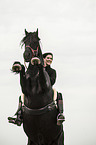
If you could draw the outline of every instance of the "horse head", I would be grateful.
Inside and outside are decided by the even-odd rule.
[[[25,37],[21,40],[22,46],[25,45],[25,50],[23,55],[25,62],[31,62],[32,64],[36,63],[34,64],[39,63],[40,65],[40,62],[43,66],[43,60],[42,53],[39,42],[40,40],[40,38],[38,36],[38,28],[36,32],[27,32],[26,28],[25,30]]]

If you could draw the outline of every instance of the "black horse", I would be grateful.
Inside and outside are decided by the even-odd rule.
[[[49,76],[45,70],[43,66],[43,61],[42,52],[39,43],[38,30],[38,28],[36,32],[27,32],[25,28],[25,37],[21,40],[22,45],[26,45],[25,46],[24,58],[26,62],[29,62],[29,65],[26,72],[25,73],[25,68],[20,62],[16,62],[14,63],[12,68],[13,72],[21,73],[20,74],[20,82],[22,91],[24,95],[24,102],[22,106],[23,121],[23,125],[24,131],[28,137],[28,145],[64,145],[64,136],[63,125],[58,126],[57,123],[57,118],[58,110],[55,103],[53,98],[54,94],[53,89],[52,89]]]

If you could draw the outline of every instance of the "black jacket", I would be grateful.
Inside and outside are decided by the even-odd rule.
[[[52,87],[55,83],[56,79],[56,70],[52,69],[50,66],[46,66],[45,69],[47,72],[50,78],[51,83]]]

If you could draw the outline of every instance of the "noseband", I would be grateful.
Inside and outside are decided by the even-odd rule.
[[[26,47],[30,48],[32,52],[32,57],[35,56],[39,55],[38,54],[38,51],[39,47],[38,45],[36,50],[32,49],[29,45],[25,47],[28,48]]]

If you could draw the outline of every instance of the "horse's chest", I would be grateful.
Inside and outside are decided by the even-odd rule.
[[[28,91],[33,94],[37,94],[41,92],[41,87],[39,79],[39,77],[35,78],[27,78],[26,85]]]

